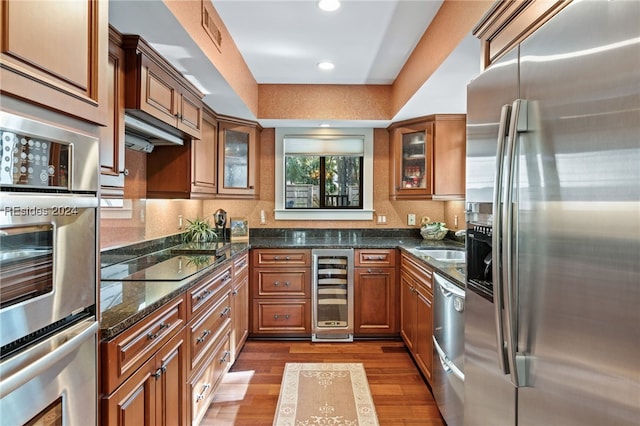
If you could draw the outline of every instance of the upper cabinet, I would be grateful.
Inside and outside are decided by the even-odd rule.
[[[189,139],[181,146],[159,146],[147,156],[147,197],[152,198],[215,198],[217,191],[217,143],[218,123],[214,113],[208,109],[204,109],[202,125],[201,139]]]
[[[389,128],[390,134],[390,199],[464,199],[465,189],[466,131],[466,116],[462,114],[438,114],[408,120],[392,124]]]
[[[161,128],[175,132],[175,128],[186,136],[200,139],[202,128],[203,94],[152,48],[140,37],[136,35],[123,35],[123,46],[126,56],[126,84],[125,105],[128,113]]]
[[[105,125],[107,116],[105,98],[107,90],[104,77],[108,55],[108,2],[97,0],[63,1],[41,1],[3,0],[0,10],[1,29],[0,34],[0,78],[2,92],[93,123]]]
[[[258,164],[259,156],[259,142],[260,129],[257,125],[228,117],[219,118],[218,172],[218,194],[225,198],[259,198],[259,184],[258,180],[259,174]]]
[[[482,64],[484,69],[505,54],[531,34],[572,1],[568,0],[545,0],[518,2],[507,0],[498,0],[491,9],[476,26],[473,30],[473,34],[481,40],[482,52]]]
[[[114,29],[110,27],[109,36],[109,44],[108,65],[106,79],[108,88],[106,100],[107,107],[106,126],[100,128],[100,180],[102,197],[113,198],[120,198],[124,196],[125,155],[124,134],[124,84],[124,53],[121,47],[121,35]]]

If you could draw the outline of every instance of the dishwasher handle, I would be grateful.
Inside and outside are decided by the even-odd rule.
[[[464,374],[447,356],[442,349],[437,340],[435,336],[432,336],[433,343],[436,350],[439,356],[440,361],[443,368],[446,373],[451,373],[455,375],[459,379],[464,382]]]
[[[436,273],[433,274],[433,275],[439,291],[441,292],[443,296],[448,297],[452,294],[457,297],[464,299],[465,297],[465,292],[460,288],[446,279],[442,276]]]

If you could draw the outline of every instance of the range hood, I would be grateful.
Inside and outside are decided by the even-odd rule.
[[[125,114],[125,145],[127,148],[148,153],[152,152],[156,145],[184,145],[183,139],[177,135],[149,124],[139,119],[128,114]]]

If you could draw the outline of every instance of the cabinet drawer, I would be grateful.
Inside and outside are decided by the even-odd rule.
[[[207,350],[211,348],[218,335],[230,323],[231,313],[230,298],[228,292],[218,303],[200,317],[195,320],[188,328],[188,339],[190,343],[190,369],[195,369],[207,354]]]
[[[185,305],[183,295],[167,304],[143,320],[138,324],[110,341],[101,343],[101,356],[106,366],[102,371],[103,392],[108,394],[112,391],[147,360],[164,344],[174,335],[183,328],[185,321]]]
[[[229,329],[227,328],[218,343],[212,356],[206,360],[205,367],[193,376],[189,383],[189,391],[191,403],[191,424],[198,424],[206,412],[215,394],[215,391],[221,378],[230,366],[231,355],[230,350]]]
[[[248,251],[236,259],[234,260],[233,267],[233,275],[235,279],[240,275],[248,271],[249,261],[249,256]]]
[[[310,302],[307,300],[275,301],[269,300],[254,300],[254,331],[258,333],[272,333],[289,332],[306,333],[310,332]]]
[[[232,265],[230,264],[225,267],[215,271],[210,275],[203,278],[201,283],[191,288],[187,293],[187,305],[188,319],[193,318],[216,302],[228,292],[230,283],[232,279]]]
[[[362,249],[360,250],[356,250],[355,266],[380,266],[395,267],[396,257],[396,249]]]
[[[310,250],[273,249],[258,249],[253,251],[253,265],[256,267],[262,266],[279,267],[302,266],[310,266]]]
[[[402,253],[401,260],[401,272],[411,277],[416,283],[421,285],[429,291],[433,293],[432,282],[432,269],[420,263],[408,255]]]
[[[263,269],[256,269],[253,271],[254,297],[289,297],[306,298],[310,297],[310,274],[308,269],[267,270]]]

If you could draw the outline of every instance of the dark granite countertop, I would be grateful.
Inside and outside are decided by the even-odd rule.
[[[200,278],[220,268],[225,267],[231,263],[233,258],[249,249],[249,245],[245,243],[235,243],[230,245],[230,249],[205,268],[182,280],[150,281],[100,281],[100,306],[101,316],[100,321],[101,339],[108,340],[114,337],[141,320],[172,299],[187,291],[190,287],[196,284]],[[106,253],[106,259],[119,259],[123,262],[133,257],[122,253]],[[135,251],[136,256],[144,256],[144,252]],[[118,265],[108,264],[109,269]],[[101,264],[106,265],[104,259]]]
[[[172,299],[183,293],[198,282],[201,277],[228,265],[233,258],[252,248],[362,248],[398,248],[431,267],[464,287],[465,279],[465,263],[439,262],[433,259],[427,260],[410,252],[415,247],[464,249],[464,242],[446,238],[440,241],[429,241],[422,239],[416,229],[387,230],[312,230],[270,229],[251,233],[249,243],[233,243],[223,256],[218,257],[213,264],[182,280],[152,281],[100,281],[100,307],[101,313],[100,326],[102,339],[109,340],[141,320]],[[179,235],[107,251],[101,254],[102,267],[113,268],[115,264],[180,245],[181,241]]]
[[[465,284],[466,264],[460,263],[440,262],[434,259],[425,259],[412,253],[410,250],[419,247],[438,249],[449,249],[464,250],[464,238],[456,238],[449,234],[445,239],[438,241],[424,240],[417,229],[397,229],[327,230],[323,229],[311,230],[279,229],[265,229],[250,235],[250,248],[303,248],[307,249],[320,248],[357,248],[361,249],[374,248],[398,248],[424,263],[429,265],[464,288]]]

